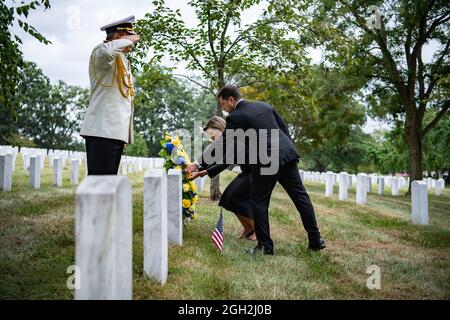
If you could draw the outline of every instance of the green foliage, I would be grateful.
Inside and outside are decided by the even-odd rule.
[[[366,81],[366,100],[372,115],[384,119],[402,122],[407,144],[411,155],[409,166],[414,179],[422,179],[422,151],[420,146],[423,139],[445,114],[450,107],[449,80],[450,70],[449,65],[450,41],[448,35],[450,31],[450,13],[448,1],[442,0],[431,1],[425,0],[376,0],[368,2],[364,0],[341,0],[335,1],[317,0],[313,1],[299,0],[295,2],[288,0],[279,0],[277,5],[289,8],[298,18],[307,15],[311,18],[306,25],[307,31],[324,50],[324,61],[331,65],[342,67],[345,74],[356,74]],[[376,5],[382,17],[381,28],[372,30],[367,26],[366,19],[369,15],[368,9],[369,5]],[[437,49],[430,61],[425,61],[422,48],[429,42]],[[435,117],[425,125],[423,120],[430,111]]]
[[[148,68],[146,71],[136,77],[135,122],[135,128],[143,137],[147,143],[150,156],[156,156],[161,149],[160,139],[164,131],[174,132],[175,130],[184,128],[192,132],[195,121],[204,121],[213,114],[216,106],[216,102],[214,98],[204,91],[194,87],[186,82],[181,81],[174,78],[167,74],[165,70],[158,68]]]
[[[134,140],[133,144],[125,146],[124,155],[142,157],[148,157],[148,151],[147,144],[145,140],[142,136],[142,135],[136,132],[134,134]]]
[[[164,157],[164,168],[167,172],[170,169],[175,169],[184,170],[187,165],[191,163],[189,156],[186,152],[178,136],[171,136],[169,132],[165,132],[163,139],[160,140],[161,150],[159,153],[160,157]],[[195,205],[199,199],[195,183],[190,179],[190,175],[182,171],[182,210],[185,218],[190,219],[197,219],[197,215],[195,211]]]
[[[187,27],[179,10],[171,10],[165,5],[165,1],[153,1],[155,9],[138,22],[138,31],[142,38],[137,56],[143,63],[149,51],[155,52],[154,60],[158,61],[163,57],[168,56],[174,63],[187,62],[187,69],[196,73],[200,73],[203,81],[188,78],[213,95],[226,83],[233,83],[240,86],[266,79],[268,66],[281,71],[293,62],[288,54],[280,54],[282,49],[297,53],[291,56],[305,58],[300,53],[305,51],[297,39],[287,36],[293,31],[283,27],[283,20],[273,19],[266,10],[258,21],[252,24],[244,25],[241,20],[242,12],[253,7],[261,2],[260,0],[233,1],[223,0],[193,0],[188,3],[195,11],[199,24],[192,28]],[[216,114],[222,114],[219,107]]]
[[[46,9],[50,9],[50,4],[49,0],[34,0],[29,2],[25,1],[21,1],[19,6],[15,7],[13,6],[9,7],[3,0],[0,4],[0,28],[2,31],[0,34],[0,64],[3,66],[0,75],[0,143],[6,143],[6,138],[17,132],[16,122],[17,118],[17,108],[20,99],[16,92],[17,87],[21,79],[20,68],[24,66],[23,55],[20,46],[22,42],[20,38],[16,35],[11,34],[10,29],[17,23],[19,27],[42,43],[48,44],[49,42],[32,26],[28,24],[25,20],[31,10],[35,10],[39,7]]]
[[[438,171],[442,172],[450,169],[450,116],[446,115],[436,126],[436,127],[427,134],[424,140],[423,146],[424,150],[424,169],[430,171]],[[435,115],[429,115],[426,120],[430,119]]]
[[[27,137],[25,137],[19,134],[16,133],[9,136],[5,139],[6,144],[8,145],[22,147],[36,147],[36,145],[33,140]]]
[[[407,172],[409,169],[407,144],[406,146],[404,131],[399,122],[396,127],[389,131],[382,131],[377,133],[374,139],[367,141],[366,148],[366,160],[371,163],[377,171],[383,174],[389,174],[399,172]]]
[[[354,171],[363,160],[361,153],[364,148],[362,140],[366,138],[359,127],[364,123],[366,110],[356,99],[362,84],[359,78],[347,75],[343,75],[339,69],[332,70],[318,66],[312,66],[301,70],[293,71],[280,74],[277,80],[273,75],[271,83],[258,83],[244,89],[243,93],[247,98],[266,101],[272,104],[280,113],[287,122],[293,139],[302,155],[305,155],[304,164],[310,169],[325,171],[329,170],[342,171],[345,167],[349,171]],[[349,142],[351,134],[354,140]]]
[[[68,85],[61,81],[54,85],[51,84],[49,80],[35,64],[26,62],[21,70],[21,80],[18,86],[17,95],[20,99],[20,103],[17,109],[17,130],[24,136],[31,137],[38,147],[50,149],[66,149],[75,142],[74,137],[80,129],[84,111],[88,104],[89,96],[88,90],[75,86]]]
[[[376,133],[372,139],[367,139],[365,142],[366,153],[365,154],[365,161],[371,164],[375,170],[384,174],[409,171],[408,150],[405,140],[405,134],[400,121],[391,131],[384,131]],[[450,152],[448,147],[450,139],[450,118],[447,116],[440,121],[432,131],[425,137],[423,145],[424,153],[424,170],[433,171],[442,173],[450,167]],[[434,115],[430,114],[427,118],[433,118]]]

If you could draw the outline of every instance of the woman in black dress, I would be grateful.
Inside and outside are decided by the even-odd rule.
[[[252,208],[249,202],[249,198],[251,179],[251,168],[247,165],[240,165],[241,171],[236,178],[233,179],[224,191],[218,205],[234,213],[244,228],[239,238],[246,238],[250,240],[256,240],[256,237],[254,229],[254,222],[252,212]],[[215,116],[209,119],[203,130],[210,138],[212,142],[213,142],[221,136],[226,124],[225,119]],[[223,166],[219,164],[214,164],[206,168],[199,168],[199,172],[194,173],[194,177],[201,177],[208,174],[208,170],[216,166]]]

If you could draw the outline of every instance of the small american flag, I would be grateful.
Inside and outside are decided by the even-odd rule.
[[[214,244],[221,253],[223,250],[223,243],[224,239],[223,234],[224,234],[223,221],[222,208],[220,208],[220,212],[218,222],[212,235],[211,238]]]

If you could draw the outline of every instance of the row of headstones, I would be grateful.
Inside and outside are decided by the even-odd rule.
[[[24,170],[29,171],[29,183],[32,188],[39,189],[41,184],[41,171],[44,167],[45,158],[49,157],[50,166],[53,170],[53,184],[57,187],[62,187],[63,170],[70,159],[71,167],[71,171],[70,180],[72,185],[77,185],[79,181],[79,167],[85,162],[86,157],[86,153],[82,152],[62,151],[63,150],[48,151],[48,155],[46,149],[23,148],[19,151],[23,158]],[[15,160],[19,152],[17,147],[1,146],[0,151],[0,190],[5,191],[11,191],[12,187],[12,175],[15,168]],[[121,162],[121,171],[123,175],[141,172],[149,168],[161,168],[164,164],[164,158],[145,158],[139,157],[123,156]],[[87,175],[87,168],[84,173]]]
[[[144,171],[150,168],[163,168],[165,159],[161,158],[145,158],[137,157],[123,156],[120,165],[119,171],[123,176]]]
[[[132,299],[132,244],[133,240],[132,215],[132,189],[128,178],[123,176],[88,176],[76,190],[76,264],[78,271],[75,277],[75,299]],[[182,183],[182,170],[169,170],[167,174],[164,169],[148,169],[144,176],[144,187],[143,196],[144,200],[143,219],[144,244],[143,249],[143,270],[146,277],[165,284],[168,278],[168,243],[181,246],[183,242]]]
[[[338,174],[330,171],[326,172],[312,172],[300,170],[300,174],[303,181],[320,182],[326,184],[325,192],[325,196],[330,197],[333,193],[333,186],[339,183],[340,190],[339,192],[341,200],[347,199],[347,192],[343,189],[352,189],[353,183],[357,181],[357,175],[342,172]],[[401,188],[402,189],[408,188],[409,184],[409,177],[381,176],[374,174],[369,174],[359,173],[364,176],[366,193],[372,192],[372,185],[378,185],[378,194],[383,195],[385,191],[385,186],[391,187],[391,194],[394,196],[399,196]],[[445,185],[444,179],[441,178],[437,180],[431,178],[427,178],[421,181],[426,182],[428,190],[435,189],[435,195],[441,195]],[[358,184],[355,185],[358,189]]]
[[[428,224],[428,197],[429,181],[420,180],[422,181],[413,181],[411,185],[412,219],[413,224]],[[372,177],[364,173],[359,173],[356,177],[356,203],[362,205],[367,204],[367,194],[372,191],[368,188],[371,188],[373,176]],[[392,192],[392,195],[398,196],[401,183],[400,184],[401,178],[395,177],[388,177],[378,176],[377,178],[378,188],[378,194],[383,195],[384,191],[385,179],[390,179]],[[355,175],[350,175],[342,171],[339,175],[339,200],[347,200],[349,185],[351,186],[351,182]],[[327,172],[325,175],[325,182],[326,186],[325,195],[327,197],[331,197],[333,193],[333,187],[336,180],[336,174],[332,172]],[[445,187],[445,181],[441,178],[436,181],[434,186],[436,195],[441,195],[442,191]],[[305,176],[305,172],[299,171],[302,179],[306,178],[308,182],[309,177]],[[314,180],[317,176],[316,174]]]

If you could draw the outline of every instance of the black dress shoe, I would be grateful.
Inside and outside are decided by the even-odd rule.
[[[251,249],[245,252],[253,256],[261,253],[265,255],[273,255],[273,249],[270,249],[265,247],[258,244],[258,245]]]
[[[327,247],[326,246],[324,239],[320,239],[319,242],[311,243],[309,243],[307,251],[319,251]]]

